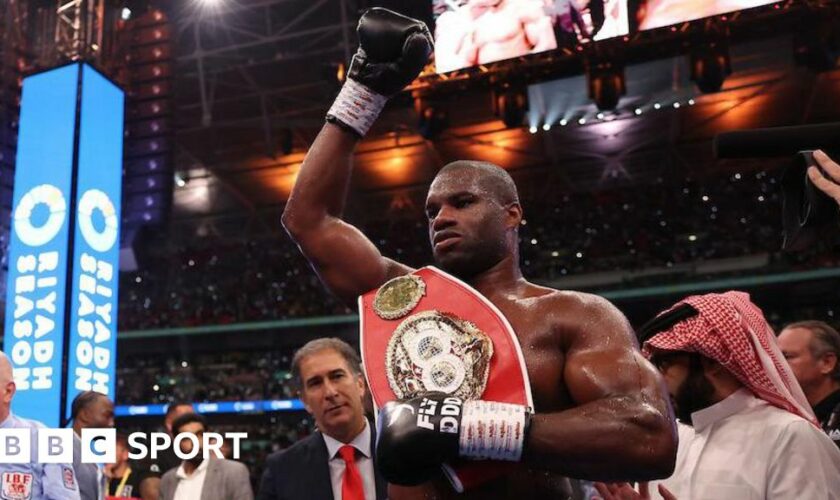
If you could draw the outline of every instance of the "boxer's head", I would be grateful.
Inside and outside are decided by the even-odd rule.
[[[445,166],[438,174],[430,186],[426,201],[426,211],[429,223],[429,235],[435,260],[442,269],[462,278],[469,278],[488,269],[509,255],[518,256],[518,228],[523,216],[516,187],[510,175],[502,168],[487,162],[469,161],[456,161]]]
[[[697,353],[679,352],[657,352],[651,358],[651,362],[655,364],[663,375],[673,402],[676,417],[684,424],[692,425],[691,414],[695,412],[709,407],[727,397],[741,386],[735,377],[718,362]]]
[[[365,388],[359,357],[350,345],[338,338],[324,338],[311,341],[296,352],[292,361],[292,374],[300,389],[300,398],[322,432],[344,443],[349,443],[363,430],[365,422],[363,403]]]

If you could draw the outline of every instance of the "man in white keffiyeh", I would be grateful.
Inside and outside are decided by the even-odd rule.
[[[777,345],[774,334],[760,310],[744,292],[730,292],[689,297],[661,314],[639,331],[644,353],[662,372],[674,401],[676,414],[681,424],[676,468],[673,476],[661,483],[678,499],[688,500],[732,498],[747,499],[783,499],[806,498],[840,499],[840,452],[820,430],[808,403]]]

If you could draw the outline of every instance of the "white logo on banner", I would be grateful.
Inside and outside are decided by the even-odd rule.
[[[43,184],[33,188],[22,196],[14,213],[14,230],[20,240],[26,245],[33,247],[44,245],[53,239],[61,229],[65,221],[67,206],[63,194],[57,187],[47,184]],[[31,218],[34,210],[40,204],[45,204],[49,210],[49,214],[46,223],[38,227],[33,226]]]
[[[87,190],[81,197],[78,206],[78,223],[80,232],[91,248],[99,252],[105,252],[111,249],[116,242],[118,235],[118,227],[119,223],[114,205],[106,193],[96,189]],[[93,224],[92,216],[95,210],[100,210],[105,220],[105,226],[102,232],[97,231]]]

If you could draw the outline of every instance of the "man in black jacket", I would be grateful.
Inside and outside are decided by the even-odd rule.
[[[296,352],[292,362],[292,372],[300,391],[300,396],[307,410],[314,418],[319,431],[286,449],[271,455],[268,460],[258,493],[258,500],[332,499],[339,500],[369,500],[384,499],[386,495],[386,483],[379,476],[374,465],[375,432],[365,416],[363,402],[365,387],[359,357],[352,347],[340,339],[325,338],[311,341]]]
[[[840,333],[829,325],[821,321],[801,321],[786,326],[778,336],[779,345],[823,429],[840,448]]]

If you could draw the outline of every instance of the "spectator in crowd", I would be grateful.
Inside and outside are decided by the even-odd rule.
[[[160,484],[163,474],[176,467],[181,463],[172,448],[167,448],[154,459],[150,456],[138,464],[138,480],[140,491],[140,495],[143,500],[158,500],[160,495]],[[164,419],[164,430],[174,439],[173,428],[175,420],[184,415],[195,413],[192,405],[185,402],[174,402],[168,405]]]
[[[292,363],[293,378],[300,388],[300,396],[307,410],[314,418],[319,431],[287,448],[270,456],[261,482],[258,496],[259,500],[305,500],[313,498],[343,500],[381,500],[386,498],[386,485],[376,471],[374,460],[375,431],[364,415],[363,400],[366,390],[359,357],[351,346],[336,337],[312,340],[295,353]]]
[[[247,467],[242,463],[217,457],[212,451],[206,459],[202,445],[203,436],[207,429],[206,420],[200,414],[189,413],[179,416],[173,423],[171,431],[173,436],[183,433],[193,434],[195,441],[188,439],[180,440],[180,450],[182,454],[193,457],[183,460],[177,468],[171,469],[162,476],[160,487],[160,500],[253,500],[253,492],[251,488]]]
[[[106,498],[129,498],[140,499],[138,475],[132,468],[132,464],[129,458],[129,449],[126,435],[118,433],[116,437],[116,462],[109,464],[104,467],[104,473],[107,479]]]
[[[114,406],[107,396],[95,391],[85,391],[78,394],[71,403],[71,417],[74,434],[73,465],[79,485],[81,500],[101,500],[105,497],[107,479],[104,474],[103,465],[91,463],[83,463],[81,459],[81,437],[82,429],[91,428],[114,428]]]
[[[19,493],[18,498],[61,500],[79,500],[78,482],[72,465],[63,463],[46,463],[39,458],[37,446],[32,446],[30,460],[20,463],[11,463],[7,460],[0,461],[0,492],[10,492]],[[30,443],[37,443],[40,430],[44,429],[44,425],[37,421],[20,418],[11,412],[11,404],[16,392],[12,365],[6,354],[0,351],[0,429],[6,431],[16,429],[28,429],[30,433]]]
[[[675,473],[657,487],[665,498],[700,500],[747,498],[785,499],[798,498],[840,500],[840,451],[820,429],[807,401],[776,343],[775,335],[759,310],[742,291],[688,297],[642,327],[639,333],[644,352],[661,371],[675,403],[675,412],[681,424]],[[628,485],[597,485],[604,498],[634,498]]]
[[[802,321],[787,325],[778,336],[779,345],[823,429],[840,448],[840,333],[825,322],[819,321]]]

